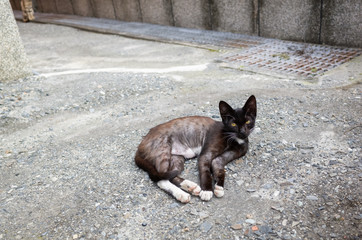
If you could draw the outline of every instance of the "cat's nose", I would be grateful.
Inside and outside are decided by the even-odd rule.
[[[241,139],[245,139],[247,136],[247,135],[244,131],[240,131],[239,134],[239,135]]]

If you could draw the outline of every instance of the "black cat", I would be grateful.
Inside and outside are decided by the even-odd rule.
[[[151,179],[157,183],[159,187],[172,195],[178,200],[184,203],[189,202],[191,197],[186,191],[194,195],[198,195],[203,200],[207,201],[211,199],[214,193],[216,197],[222,197],[224,194],[224,183],[225,173],[224,168],[226,164],[233,160],[244,156],[248,150],[248,137],[254,128],[257,112],[256,98],[251,95],[242,108],[233,109],[225,101],[220,101],[219,108],[222,122],[216,121],[210,118],[198,116],[179,118],[175,119],[152,128],[149,132],[143,139],[139,146],[135,156],[135,161],[137,165],[148,173]],[[198,156],[198,164],[200,179],[200,186],[193,182],[179,177],[184,168],[184,163],[185,159],[193,158]],[[215,182],[214,188],[212,183]]]

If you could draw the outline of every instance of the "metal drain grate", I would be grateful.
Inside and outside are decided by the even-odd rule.
[[[361,49],[346,48],[321,45],[299,43],[276,40],[272,40],[268,39],[264,44],[257,45],[244,50],[227,54],[222,57],[221,61],[233,64],[235,68],[244,68],[253,70],[257,70],[256,68],[273,71],[279,73],[285,73],[304,76],[306,77],[319,75],[344,63],[358,56],[362,53]]]

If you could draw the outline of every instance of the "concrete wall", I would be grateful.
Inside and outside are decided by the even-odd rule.
[[[115,13],[117,19],[122,21],[137,22],[142,22],[142,17],[141,13],[140,2],[139,1],[131,0],[119,0],[114,2]]]
[[[35,5],[37,10],[41,11],[39,12],[54,13],[59,13],[57,7],[56,0],[37,0]],[[15,1],[17,0],[13,0]]]
[[[172,26],[241,33],[251,35],[297,41],[354,47],[362,47],[362,0],[356,0],[236,0],[75,0],[33,0],[37,11],[43,12],[73,14],[104,18],[118,19],[124,21],[144,22]],[[18,0],[11,0],[14,9],[19,9]]]
[[[14,80],[25,77],[30,75],[30,70],[28,60],[26,56],[25,52],[19,33],[11,7],[9,1],[0,1],[0,82]]]
[[[98,18],[105,18],[114,19],[116,18],[115,13],[115,9],[113,5],[113,1],[111,0],[91,0],[91,4],[93,7],[94,16]]]
[[[321,4],[319,0],[305,0],[301,1],[291,0],[274,0],[272,1],[262,0],[259,7],[260,21],[260,35],[266,37],[309,42],[318,43],[319,39],[320,11]]]
[[[258,1],[246,0],[214,0],[211,6],[212,26],[213,30],[229,32],[240,33],[251,35],[259,35],[257,26],[258,22]]]
[[[154,24],[167,25],[171,26],[174,25],[172,10],[172,4],[171,0],[139,0],[142,17],[143,22],[150,23]]]
[[[172,3],[173,16],[174,20],[174,25],[178,27],[194,28],[201,29],[205,29],[209,30],[212,29],[211,22],[210,6],[208,0],[182,0],[184,1],[177,0],[173,0]]]
[[[331,45],[344,45],[349,46],[362,47],[362,0],[330,0],[328,1],[323,1],[323,12],[321,34],[321,42]]]
[[[79,0],[75,1],[72,1],[73,5],[72,3],[74,14],[77,15],[86,17],[90,17],[94,16],[93,8],[90,1],[88,0]]]
[[[56,8],[58,13],[65,14],[74,14],[72,3],[72,1],[70,0],[55,0],[55,2]]]

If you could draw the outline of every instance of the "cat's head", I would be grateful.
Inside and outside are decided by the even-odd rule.
[[[240,144],[249,136],[253,129],[255,125],[256,118],[257,112],[257,107],[255,95],[251,95],[243,107],[234,109],[228,104],[224,101],[220,101],[219,106],[220,113],[224,127],[224,128],[231,138],[232,138]]]

